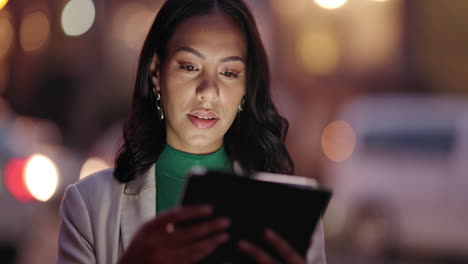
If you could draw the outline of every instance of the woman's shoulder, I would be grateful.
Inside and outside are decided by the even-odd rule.
[[[96,172],[72,184],[80,193],[82,197],[87,197],[91,199],[94,199],[102,197],[108,197],[108,196],[116,193],[120,193],[124,187],[124,184],[119,182],[113,175],[114,169],[110,168]]]
[[[60,208],[61,222],[59,259],[65,259],[77,261],[79,259],[87,259],[87,263],[96,262],[95,259],[99,255],[95,255],[97,251],[105,252],[102,246],[108,245],[104,241],[117,241],[118,237],[119,219],[121,198],[125,184],[118,182],[113,176],[113,169],[107,169],[88,176],[68,186],[64,194]],[[106,258],[112,256],[104,256]]]
[[[114,168],[109,168],[107,169],[101,170],[97,172],[95,172],[81,179],[74,183],[77,187],[90,188],[90,187],[98,185],[98,186],[102,185],[106,186],[113,185],[120,185],[121,183],[113,176],[114,170]]]
[[[117,212],[120,207],[121,196],[122,196],[125,184],[118,182],[113,176],[113,169],[106,169],[90,175],[68,186],[64,194],[61,205],[61,214],[63,218],[74,219],[74,221],[82,222],[91,221],[95,225],[100,223],[104,223],[101,219],[107,219],[107,216],[112,212]]]

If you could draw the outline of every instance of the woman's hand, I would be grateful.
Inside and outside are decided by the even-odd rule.
[[[130,245],[120,260],[118,264],[135,263],[152,263],[150,264],[160,263],[187,264],[194,263],[201,260],[206,257],[211,253],[220,245],[228,240],[229,236],[225,231],[230,224],[230,219],[222,217],[187,226],[174,228],[177,224],[192,220],[200,219],[209,216],[212,212],[211,206],[189,206],[167,211],[162,213],[152,220],[143,225],[137,233]]]
[[[298,254],[288,243],[275,232],[269,229],[265,230],[265,237],[268,242],[277,250],[286,264],[304,264],[306,263],[305,259]],[[253,244],[247,241],[240,241],[239,246],[240,250],[254,259],[257,263],[262,264],[278,264],[280,263],[267,253]]]

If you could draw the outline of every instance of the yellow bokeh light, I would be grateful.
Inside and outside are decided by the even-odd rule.
[[[9,13],[6,12],[8,11],[3,11],[0,15],[0,59],[1,59],[6,56],[9,52],[12,46],[14,39],[14,32]]]
[[[59,176],[57,167],[52,160],[45,156],[40,154],[36,154],[29,158],[25,167],[25,182],[28,189],[32,196],[36,198],[37,200],[45,202],[51,198],[55,192],[58,185],[58,180]]]
[[[110,168],[110,165],[108,164],[102,159],[94,157],[95,158],[89,158],[83,165],[81,169],[80,175],[80,179],[84,178],[98,171]]]
[[[30,13],[24,17],[21,23],[20,30],[20,44],[24,51],[29,52],[34,51],[39,49],[46,43],[49,38],[50,30],[50,26],[48,17],[41,11],[37,11]]]
[[[70,0],[65,6],[62,12],[61,18],[61,22],[62,28],[65,34],[69,36],[78,36],[82,35],[88,31],[92,26],[95,20],[96,10],[93,1],[89,0]]]
[[[321,7],[327,9],[335,9],[341,7],[345,4],[346,4],[347,0],[315,0],[316,3]]]
[[[340,57],[338,43],[332,32],[326,31],[314,31],[310,29],[299,35],[296,50],[296,55],[307,71],[317,75],[327,75],[336,71]]]
[[[271,5],[274,12],[280,17],[288,19],[297,19],[301,17],[307,10],[310,0],[296,0],[292,1],[278,0],[271,0]]]
[[[354,150],[356,143],[356,137],[354,129],[346,121],[340,120],[336,120],[328,125],[324,130],[322,136],[321,141],[322,149],[325,155],[331,160],[337,162],[341,162],[346,160],[350,157]]]
[[[343,61],[346,68],[357,74],[368,74],[378,69],[392,71],[392,67],[389,68],[390,65],[398,64],[401,59],[400,53],[404,26],[401,17],[403,5],[401,1],[395,1],[377,2],[373,0],[371,1],[358,1],[348,8],[345,19],[348,21],[346,26],[347,34],[341,39],[340,43],[347,43],[342,46],[345,50],[346,57]],[[372,23],[373,27],[369,27]]]
[[[0,10],[3,9],[8,2],[8,0],[0,0]]]

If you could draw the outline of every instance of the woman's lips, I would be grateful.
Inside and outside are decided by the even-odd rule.
[[[200,129],[209,129],[213,127],[219,119],[220,118],[205,118],[192,115],[188,114],[187,116],[194,126]]]
[[[201,118],[205,118],[205,119],[209,118],[213,119],[219,119],[218,115],[214,110],[210,109],[198,109],[200,110],[195,110],[188,113],[188,115],[189,115]]]

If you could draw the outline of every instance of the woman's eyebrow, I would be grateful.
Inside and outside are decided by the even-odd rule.
[[[238,56],[230,56],[225,58],[224,58],[219,61],[223,62],[236,61],[240,61],[244,63],[245,65],[245,61],[242,57]]]
[[[180,51],[185,51],[193,54],[203,59],[207,58],[205,56],[205,55],[198,51],[190,47],[185,46],[181,46],[183,47],[180,47],[176,49],[176,53]]]
[[[179,47],[176,49],[176,53],[180,51],[185,51],[193,54],[202,59],[205,59],[206,57],[204,54],[197,50],[193,48],[186,46],[181,46],[183,47]],[[243,62],[245,64],[245,59],[239,56],[230,56],[221,59],[220,62],[239,61]]]

